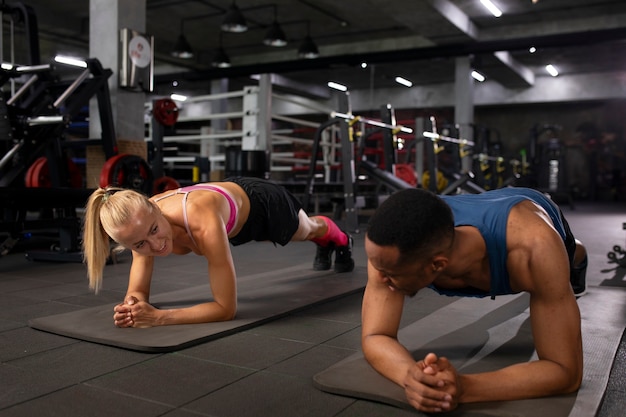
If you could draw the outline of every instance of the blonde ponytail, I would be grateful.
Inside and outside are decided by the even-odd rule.
[[[83,226],[83,238],[82,242],[83,256],[83,260],[87,267],[87,272],[89,280],[89,286],[96,294],[101,290],[103,270],[108,258],[110,254],[110,244],[109,237],[103,229],[100,219],[100,211],[103,203],[109,195],[105,189],[99,188],[91,194],[86,205]]]
[[[113,187],[97,188],[89,198],[86,205],[83,223],[83,239],[82,243],[83,255],[83,260],[87,267],[87,272],[89,280],[89,287],[97,294],[102,287],[103,271],[107,261],[111,254],[111,240],[115,238],[111,234],[114,230],[128,222],[140,207],[145,207],[152,211],[156,206],[146,196],[136,191]]]

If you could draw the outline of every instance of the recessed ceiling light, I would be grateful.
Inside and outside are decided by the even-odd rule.
[[[185,101],[187,100],[187,96],[179,94],[172,93],[170,96],[171,99],[177,101]]]
[[[413,83],[411,81],[399,76],[395,78],[395,80],[396,82],[407,87],[412,87]]]
[[[475,70],[472,70],[471,75],[474,79],[480,82],[481,82],[485,81],[485,77],[482,74]]]
[[[328,87],[341,91],[347,91],[348,89],[346,86],[332,81],[330,81],[327,83]]]
[[[547,64],[545,68],[548,73],[552,76],[555,77],[559,75],[559,73],[557,69],[551,64]]]
[[[501,10],[489,0],[481,0],[481,4],[486,8],[496,17],[500,17],[502,14]]]

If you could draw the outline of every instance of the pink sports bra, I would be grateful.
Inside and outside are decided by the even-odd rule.
[[[185,226],[188,234],[195,246],[196,243],[190,231],[188,221],[186,205],[188,194],[193,191],[199,190],[214,191],[224,196],[229,203],[230,211],[230,215],[226,227],[226,233],[229,234],[235,226],[238,215],[238,208],[232,195],[223,188],[215,185],[203,184],[198,184],[180,188],[171,193],[160,197],[154,200],[155,202],[174,195],[182,193],[184,194],[182,202],[183,214]]]

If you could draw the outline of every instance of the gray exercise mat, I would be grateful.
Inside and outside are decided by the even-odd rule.
[[[113,323],[113,308],[115,304],[111,304],[67,313],[33,319],[28,323],[32,328],[87,341],[139,351],[150,352],[168,352],[191,346],[255,326],[303,308],[363,290],[367,280],[366,268],[357,266],[353,272],[338,274],[331,270],[318,272],[311,270],[308,264],[245,276],[238,279],[238,310],[235,320],[223,322],[199,324],[165,326],[139,329],[115,327]],[[208,284],[156,295],[151,298],[151,303],[160,308],[169,308],[189,306],[211,300],[210,288]]]
[[[399,339],[413,354],[415,358],[422,358],[431,351],[447,357],[463,373],[482,372],[500,368],[507,365],[537,358],[533,345],[528,309],[528,294],[513,296],[497,297],[495,301],[463,298],[433,312],[427,316],[400,330]],[[614,358],[626,324],[626,318],[621,307],[626,291],[594,287],[578,300],[581,311],[585,367],[582,388],[575,394],[527,400],[470,404],[464,404],[446,415],[459,416],[471,416],[534,417],[540,415],[555,417],[586,417],[595,415],[601,402]],[[360,352],[334,365],[314,376],[314,385],[323,391],[341,395],[386,403],[401,408],[414,410],[417,415],[421,414],[407,403],[403,389],[377,373],[366,361]]]

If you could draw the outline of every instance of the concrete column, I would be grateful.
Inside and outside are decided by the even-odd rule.
[[[98,59],[104,68],[110,68],[114,73],[109,79],[109,85],[114,123],[117,138],[130,141],[144,141],[144,104],[147,96],[142,92],[120,89],[119,85],[120,51],[120,29],[127,28],[144,33],[146,26],[146,0],[90,0],[90,57]],[[93,98],[90,104],[90,138],[100,138],[100,120],[96,102]]]
[[[469,140],[473,140],[473,130],[471,125],[474,123],[474,81],[471,75],[471,58],[468,56],[455,58],[455,124],[459,126],[460,137]],[[471,158],[462,158],[462,172],[467,172],[471,170],[472,163]]]
[[[272,141],[271,137],[272,125],[272,80],[270,74],[262,74],[259,80],[259,112],[258,117],[259,135],[257,149],[265,150],[271,153],[271,145]]]

